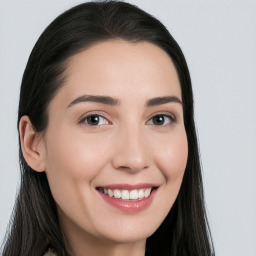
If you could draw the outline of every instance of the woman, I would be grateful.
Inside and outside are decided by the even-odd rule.
[[[3,255],[136,255],[210,255],[214,254],[204,206],[203,190],[198,149],[193,117],[193,98],[189,72],[183,55],[178,45],[163,25],[156,19],[134,6],[124,2],[108,1],[86,3],[72,8],[55,19],[41,35],[32,52],[25,70],[21,86],[18,121],[20,140],[21,185],[17,200],[11,229],[4,247]]]

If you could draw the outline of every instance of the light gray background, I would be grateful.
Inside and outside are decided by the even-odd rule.
[[[201,150],[206,203],[217,256],[256,256],[256,172],[253,162],[255,158],[256,132],[255,96],[256,90],[256,1],[243,0],[237,1],[204,0],[200,1],[190,0],[165,0],[159,1],[147,0],[127,1],[134,3],[155,16],[163,22],[180,45],[186,57],[191,74],[195,97],[196,119]],[[28,57],[34,44],[45,27],[59,14],[68,8],[83,1],[59,0],[0,0],[0,128],[0,242],[3,238],[5,231],[13,206],[19,179],[18,152],[18,144],[16,128],[16,121],[19,89],[22,76]]]

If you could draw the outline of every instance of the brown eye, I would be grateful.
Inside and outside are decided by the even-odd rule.
[[[86,117],[81,120],[81,123],[84,123],[88,125],[94,126],[98,126],[106,124],[108,124],[108,122],[106,118],[102,116],[94,114],[95,115],[90,115]]]
[[[161,115],[157,115],[159,116],[156,116],[152,118],[153,124],[158,125],[163,125],[165,122],[165,117]]]
[[[158,115],[156,115],[149,120],[149,124],[153,125],[162,126],[168,125],[176,121],[174,117],[170,115],[166,115],[160,114]]]

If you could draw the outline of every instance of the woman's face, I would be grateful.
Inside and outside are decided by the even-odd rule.
[[[170,58],[162,49],[148,42],[142,42],[135,44],[119,40],[95,44],[90,48],[72,57],[68,68],[66,72],[67,78],[64,85],[49,105],[49,122],[43,142],[45,153],[45,169],[53,196],[56,202],[61,225],[68,238],[74,243],[83,237],[115,242],[120,243],[142,241],[151,235],[160,225],[170,210],[179,192],[187,160],[188,153],[186,132],[184,127],[180,85],[176,71]]]

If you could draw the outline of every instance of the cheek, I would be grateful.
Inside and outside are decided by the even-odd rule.
[[[49,134],[47,146],[47,150],[46,173],[53,196],[55,200],[63,210],[68,212],[68,208],[75,209],[83,202],[86,204],[84,195],[90,191],[92,181],[100,172],[104,167],[107,161],[105,158],[108,156],[105,153],[108,147],[108,142],[94,136],[90,136],[63,130],[57,134]]]
[[[74,214],[83,213],[82,216],[87,216],[87,213],[91,211],[86,205],[91,205],[90,198],[83,196],[90,193],[92,187],[92,183],[94,179],[102,170],[108,161],[106,152],[109,148],[109,141],[105,135],[105,141],[101,136],[97,136],[74,132],[62,129],[58,134],[52,132],[48,134],[47,141],[47,149],[46,172],[50,188],[53,196],[57,204],[62,211],[73,220]],[[89,219],[87,225],[90,225]],[[81,221],[82,224],[85,221]]]
[[[46,171],[50,173],[54,173],[68,176],[79,179],[85,179],[89,180],[93,178],[99,171],[105,163],[104,159],[108,146],[108,142],[103,140],[97,136],[89,136],[85,134],[83,135],[72,132],[63,131],[56,136],[49,136],[48,140],[47,155],[47,166]]]
[[[175,181],[173,180],[178,179],[181,181],[182,178],[186,167],[188,154],[188,150],[187,139],[186,135],[185,130],[179,132],[174,135],[171,135],[169,138],[162,142],[161,146],[159,145],[157,153],[158,159],[157,163],[159,167],[162,171],[165,176],[167,182],[170,180]]]
[[[163,175],[163,185],[159,189],[159,195],[162,195],[156,201],[158,209],[162,209],[162,211],[159,210],[159,220],[163,221],[169,212],[173,205],[179,193],[187,162],[188,151],[187,138],[185,131],[180,129],[174,133],[170,133],[170,135],[163,138],[158,138],[157,143],[155,146],[156,151],[154,151],[155,155],[155,163],[157,168]]]

